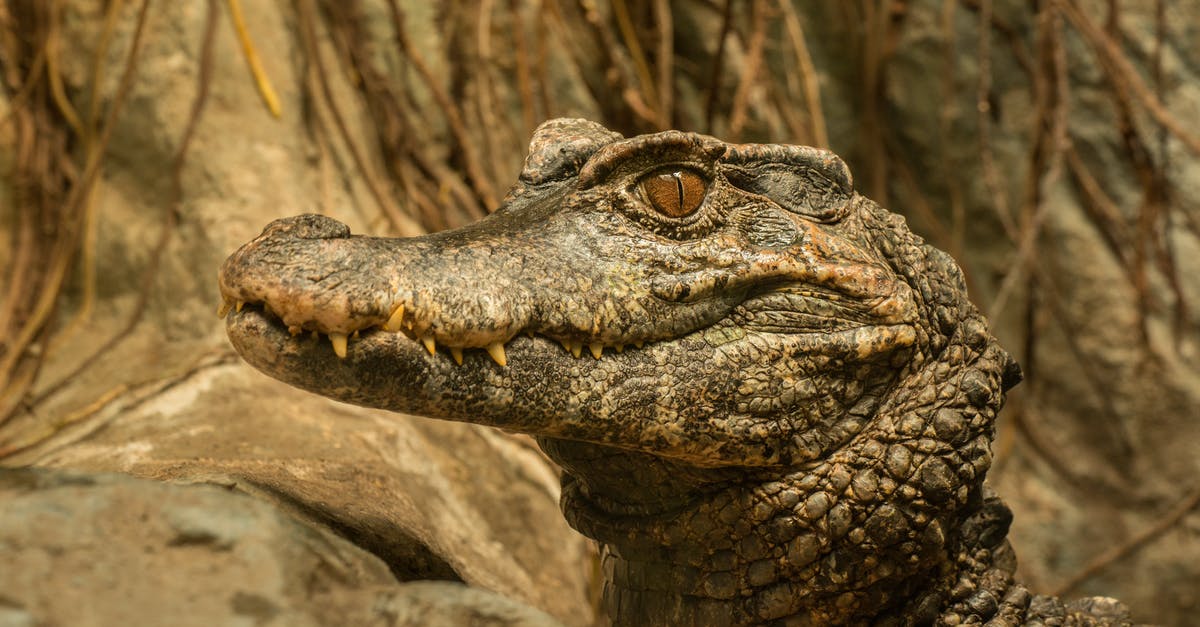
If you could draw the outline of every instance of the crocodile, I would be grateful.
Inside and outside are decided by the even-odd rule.
[[[958,625],[1127,625],[1127,607],[1105,596],[1066,601],[1033,592],[1014,580],[1015,556],[1006,537],[1012,513],[985,482],[996,413],[1022,374],[968,298],[962,273],[952,258],[908,231],[904,219],[855,192],[849,168],[832,152],[802,146],[733,144],[695,133],[669,131],[627,138],[586,119],[557,119],[536,129],[520,177],[493,214],[462,228],[408,239],[351,235],[346,225],[318,214],[279,219],[225,261],[218,276],[228,337],[246,362],[283,382],[344,402],[530,434],[562,470],[561,508],[570,525],[601,544],[605,609],[615,625]]]

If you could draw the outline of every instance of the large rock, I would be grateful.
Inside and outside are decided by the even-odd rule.
[[[123,476],[39,469],[0,469],[0,626],[45,625],[99,626],[166,624],[182,626],[239,625],[445,625],[476,624],[545,627],[559,624],[547,615],[497,595],[451,583],[399,584],[380,559],[330,532],[301,523],[260,500],[217,486],[168,484]]]
[[[167,388],[111,405],[96,421],[105,426],[80,441],[65,439],[41,450],[38,465],[102,471],[118,471],[161,480],[215,483],[268,500],[300,519],[333,532],[378,556],[400,580],[434,579],[466,582],[542,608],[574,624],[585,624],[592,615],[587,604],[589,548],[578,534],[568,528],[557,508],[558,478],[532,444],[490,429],[396,415],[339,404],[314,395],[298,394],[239,363],[217,360]]]

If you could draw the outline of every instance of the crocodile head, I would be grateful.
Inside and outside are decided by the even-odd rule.
[[[225,301],[253,305],[228,321],[229,336],[246,360],[283,381],[344,401],[423,415],[493,425],[531,434],[611,445],[705,466],[784,466],[816,459],[857,431],[919,339],[918,299],[872,238],[879,217],[853,195],[846,166],[830,153],[800,147],[732,146],[701,135],[670,132],[624,140],[592,123],[575,120],[550,122],[537,130],[521,181],[494,215],[465,228],[406,240],[352,236],[344,225],[316,214],[278,220],[224,263],[219,284]],[[332,338],[322,343],[301,330]]]
[[[671,131],[627,139],[584,120],[552,120],[536,130],[521,177],[497,211],[476,225],[406,240],[357,236],[333,219],[313,215],[277,220],[227,260],[219,273],[229,338],[246,361],[281,381],[346,402],[530,433],[565,469],[563,507],[571,524],[607,545],[608,601],[615,620],[667,622],[722,616],[749,623],[793,616],[828,622],[859,620],[890,608],[943,603],[956,576],[962,522],[979,511],[993,416],[1017,371],[966,298],[961,274],[952,260],[907,231],[901,218],[854,193],[848,168],[834,154],[806,147],[727,144],[708,136]]]

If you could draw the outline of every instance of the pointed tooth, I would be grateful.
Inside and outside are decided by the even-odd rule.
[[[346,333],[330,333],[329,337],[335,353],[339,358],[345,358],[347,354],[347,343],[348,341]]]
[[[598,342],[593,342],[588,345],[590,351],[594,358],[598,360],[601,358],[603,350],[603,344]]]
[[[578,341],[570,341],[569,351],[576,358],[580,358],[582,351],[582,342]]]
[[[456,364],[461,366],[463,363],[463,352],[462,348],[453,347],[449,349],[449,350]]]
[[[240,300],[236,302],[236,307],[235,305],[236,312],[241,312],[245,304],[245,302]]]
[[[534,334],[531,330],[527,330],[526,329],[525,334],[528,338],[532,339],[534,338]]]
[[[485,347],[488,353],[496,363],[502,366],[506,366],[507,361],[504,346],[501,342],[494,342]]]
[[[641,340],[637,340],[633,342],[634,346],[639,349],[643,348],[644,344],[645,343]]]
[[[217,311],[217,314],[220,319],[224,319],[233,307],[233,303],[228,300],[223,300]]]
[[[425,347],[432,356],[436,353],[436,345],[434,337],[432,334],[427,334],[422,336],[421,340]]]
[[[302,328],[298,325],[290,325],[288,328],[289,334],[294,337],[302,333]]]
[[[571,345],[569,341],[564,339],[563,339],[559,341],[563,347],[567,352],[571,352]]]
[[[391,314],[383,326],[383,330],[390,332],[398,332],[401,328],[404,319],[405,307],[402,302]]]
[[[351,338],[356,339],[360,338],[360,330],[356,330],[351,334]]]
[[[618,344],[614,346],[614,348],[617,353],[623,353],[625,346],[624,344]]]

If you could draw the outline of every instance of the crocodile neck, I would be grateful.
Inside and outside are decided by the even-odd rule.
[[[976,493],[967,497],[974,502],[945,515],[895,505],[885,500],[899,497],[904,487],[864,465],[822,463],[806,471],[787,473],[772,478],[673,466],[669,481],[655,481],[644,461],[635,466],[640,472],[620,472],[622,451],[605,460],[617,478],[600,480],[564,475],[562,508],[572,526],[602,543],[606,609],[616,625],[689,625],[785,623],[823,625],[869,622],[887,613],[915,614],[915,606],[940,609],[957,577],[958,537],[946,537],[961,521],[948,519],[969,516],[980,500]],[[542,440],[541,445],[556,459],[570,464],[585,448],[598,455],[603,447]],[[637,494],[656,494],[662,501],[615,502],[609,489],[621,489],[638,480],[656,485]]]
[[[824,459],[801,468],[701,468],[645,454],[590,444],[543,438],[539,444],[564,467],[562,509],[571,525],[604,545],[605,607],[617,625],[799,624],[814,625],[873,623],[891,614],[932,620],[968,588],[974,591],[992,568],[992,555],[1003,550],[1007,519],[992,515],[981,481],[967,480],[982,476],[990,464],[990,409],[967,402],[899,394],[877,409],[875,423]],[[979,370],[954,382],[959,392],[985,388],[998,373]],[[932,383],[917,389],[938,389],[934,364],[905,377]],[[988,586],[1003,588],[1011,579],[1011,567],[988,576]]]

